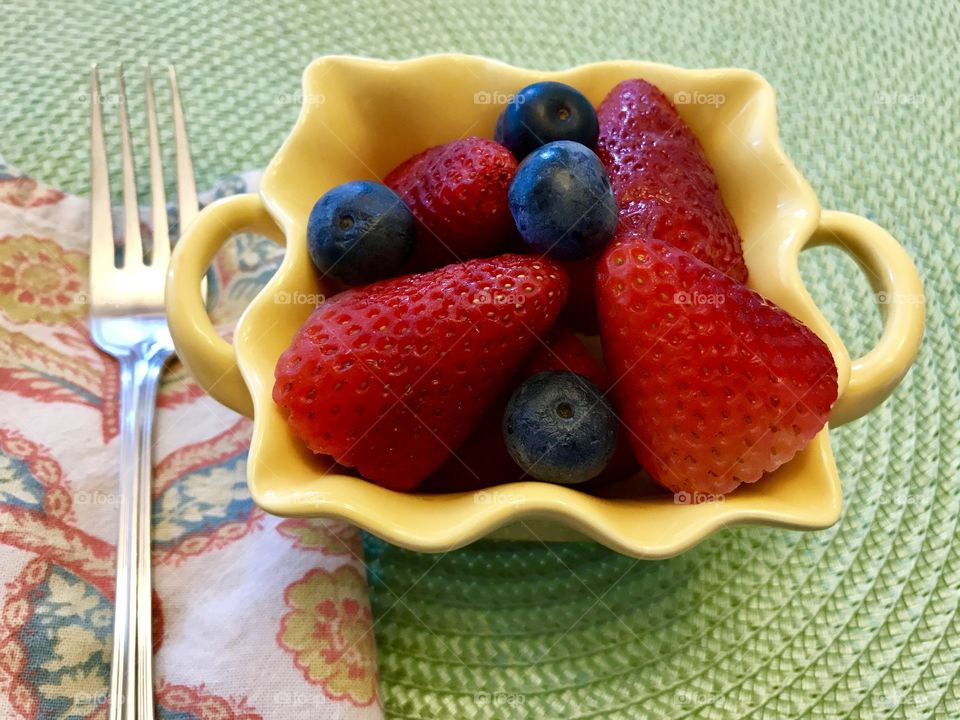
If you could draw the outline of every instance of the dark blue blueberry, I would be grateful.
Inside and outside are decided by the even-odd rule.
[[[504,121],[505,111],[501,112],[497,119],[494,132],[494,140],[499,143],[503,145],[503,127]]]
[[[310,214],[307,227],[307,238],[310,257],[319,271],[351,285],[364,284],[395,275],[410,256],[414,248],[415,236],[415,221],[412,213],[400,197],[385,185],[370,181],[355,181],[343,184],[328,191],[315,204]]]
[[[568,141],[559,141],[545,145],[532,153],[521,163],[509,189],[509,205],[521,237],[535,252],[560,260],[573,260],[586,257],[602,249],[613,237],[617,222],[617,206],[607,173],[598,157],[583,145]]]
[[[592,381],[576,373],[565,371],[546,371],[528,378],[514,393],[508,402],[503,421],[504,440],[510,454],[519,467],[532,477],[542,481],[564,484],[575,484],[594,478],[605,468],[616,448],[619,423],[611,405]]]
[[[595,110],[587,98],[573,87],[562,83],[546,81],[532,84],[519,91],[506,106],[498,121],[494,139],[508,148],[518,159],[522,159],[535,149],[547,143],[560,140],[574,141],[591,148],[595,146],[600,131]]]

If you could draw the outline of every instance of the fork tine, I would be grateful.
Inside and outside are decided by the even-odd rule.
[[[95,63],[90,70],[91,120],[91,256],[90,262],[92,287],[102,281],[101,276],[106,272],[115,268],[115,256],[111,210],[108,165],[103,129],[100,95],[99,70]]]
[[[153,243],[150,264],[160,268],[166,267],[169,261],[170,249],[169,231],[167,217],[163,169],[160,150],[152,79],[150,65],[145,65],[145,88],[149,145],[152,206]]]
[[[140,229],[140,219],[131,143],[123,69],[122,65],[118,65],[119,111],[123,170],[124,234],[124,247],[123,266],[127,268],[143,264],[143,246]]]
[[[168,73],[172,99],[176,159],[179,218],[179,228],[181,234],[198,213],[198,205],[194,174],[187,137],[184,117],[176,74],[174,68],[171,64],[168,68]]]

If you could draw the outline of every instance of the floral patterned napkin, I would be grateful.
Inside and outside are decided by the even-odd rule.
[[[118,489],[116,479],[118,376],[116,362],[93,348],[87,328],[88,203],[37,182],[0,161],[0,600],[0,717],[54,720],[105,718],[108,693]],[[158,401],[153,488],[153,534],[156,701],[160,720],[381,718],[373,626],[358,530],[340,523],[273,518],[254,506],[247,492],[244,471],[251,422],[216,404],[173,360],[162,380]],[[217,256],[210,288],[217,300],[213,318],[224,331],[273,270],[282,252],[263,239],[244,235]],[[202,199],[256,189],[257,174],[228,178]]]

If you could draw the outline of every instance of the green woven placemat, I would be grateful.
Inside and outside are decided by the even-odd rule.
[[[811,535],[760,528],[724,531],[681,557],[664,562],[635,562],[591,545],[481,544],[443,556],[419,555],[367,542],[387,715],[411,718],[794,718],[960,718],[957,518],[960,500],[960,392],[957,361],[960,214],[957,210],[960,8],[953,0],[896,4],[873,0],[840,4],[661,0],[641,3],[541,2],[259,2],[244,0],[161,4],[92,2],[5,4],[0,49],[0,151],[18,166],[72,191],[86,191],[86,111],[84,68],[90,61],[175,62],[179,66],[201,185],[231,171],[266,164],[296,116],[295,94],[301,68],[314,56],[335,52],[397,57],[447,50],[481,53],[512,62],[551,69],[603,58],[630,57],[690,66],[746,66],[762,72],[777,88],[782,132],[788,151],[826,205],[865,214],[889,229],[911,251],[925,280],[929,325],[917,365],[891,400],[864,420],[830,433],[844,482],[845,514],[836,528]],[[867,285],[851,263],[829,249],[805,253],[802,267],[812,293],[855,353],[869,348],[881,327]]]

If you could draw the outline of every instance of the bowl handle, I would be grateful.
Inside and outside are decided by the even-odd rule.
[[[257,194],[241,194],[223,198],[205,207],[178,240],[171,257],[166,286],[165,304],[170,330],[178,356],[195,379],[211,396],[228,407],[248,417],[253,417],[252,399],[239,370],[234,346],[219,336],[208,315],[200,289],[202,279],[215,254],[231,236],[243,232],[252,232],[267,236],[282,244],[285,237]]]
[[[906,374],[919,348],[924,326],[924,297],[920,278],[912,260],[901,245],[885,230],[867,219],[850,213],[823,210],[818,228],[807,243],[806,247],[829,245],[843,250],[855,259],[866,275],[876,296],[884,324],[882,335],[877,345],[862,357],[852,360],[849,381],[832,409],[829,422],[835,427],[859,418],[869,412],[889,396]]]

